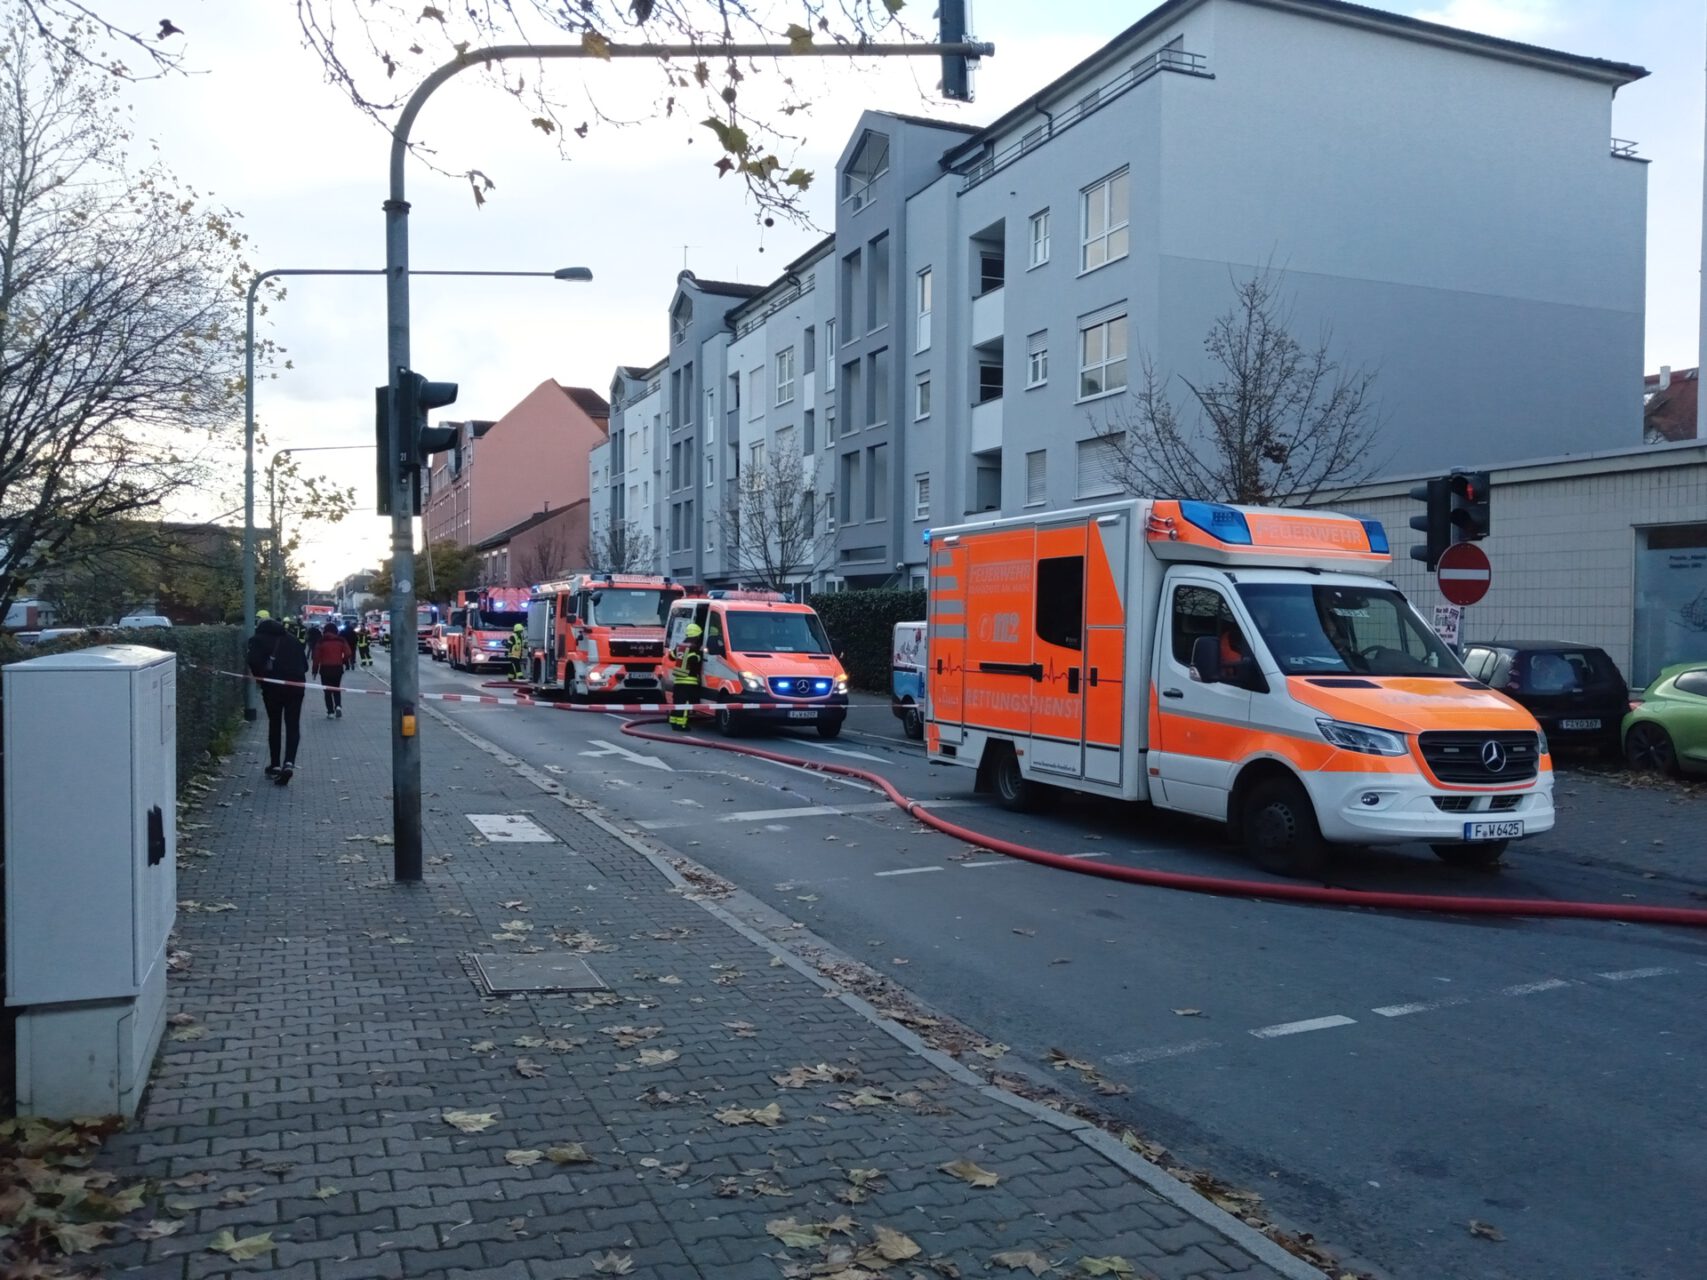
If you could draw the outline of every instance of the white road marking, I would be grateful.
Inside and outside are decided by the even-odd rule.
[[[674,771],[671,766],[658,757],[643,755],[613,742],[603,741],[596,750],[583,750],[579,754],[584,757],[595,757],[616,756],[633,763],[664,771]]]
[[[718,815],[710,820],[722,823],[766,821],[781,819],[795,819],[889,812],[895,808],[889,801],[840,805],[815,805],[739,811]],[[657,819],[643,821],[638,824],[645,830],[663,830],[702,825],[704,820]],[[947,801],[938,803],[945,807],[970,805],[971,801]]]
[[[878,763],[889,763],[882,758],[866,753],[845,748],[833,747],[821,742],[801,739],[790,745],[811,747],[831,753],[846,757],[866,760]]]
[[[1111,1065],[1137,1065],[1186,1055],[1203,1050],[1219,1047],[1219,1042],[1209,1039],[1200,1039],[1175,1045],[1155,1047],[1107,1056],[1104,1060]]]
[[[1469,996],[1455,996],[1426,1001],[1374,1008],[1371,1012],[1389,1018],[1398,1017],[1465,1004],[1471,1000]]]
[[[466,814],[467,818],[485,838],[494,843],[557,843],[556,838],[523,814]]]
[[[1548,979],[1534,982],[1515,985],[1501,989],[1500,994],[1506,996],[1520,996],[1568,987],[1572,983],[1559,979]]]
[[[1268,1039],[1355,1024],[1355,1019],[1340,1014],[1323,1017],[1279,1024],[1251,1030],[1250,1034],[1257,1038]]]
[[[960,863],[963,869],[976,869],[984,867],[1015,865],[1019,860],[1003,857],[998,857]]]
[[[1674,975],[1679,971],[1674,968],[1657,966],[1645,968],[1597,973],[1596,976],[1608,981],[1625,981],[1653,977]]]
[[[936,865],[913,867],[884,871],[873,873],[879,877],[889,877],[943,871],[943,867]]]
[[[1095,851],[1088,851],[1086,852],[1073,853],[1064,856],[1076,859],[1086,859],[1105,858],[1111,856],[1109,852]]]

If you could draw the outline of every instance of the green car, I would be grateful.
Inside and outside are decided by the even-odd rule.
[[[1673,773],[1683,770],[1707,772],[1707,661],[1668,666],[1632,703],[1632,708],[1621,723],[1626,762],[1633,768]]]

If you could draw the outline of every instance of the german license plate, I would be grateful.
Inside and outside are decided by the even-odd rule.
[[[1469,822],[1464,823],[1464,840],[1474,842],[1516,838],[1523,837],[1524,825],[1521,820]]]
[[[1566,731],[1598,730],[1603,726],[1600,719],[1564,719],[1559,722],[1559,729]]]
[[[793,720],[816,720],[819,713],[815,710],[808,709],[806,710],[792,710],[787,713],[789,718]]]

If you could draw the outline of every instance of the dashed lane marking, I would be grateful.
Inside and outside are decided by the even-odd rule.
[[[1384,1017],[1395,1018],[1469,1003],[1472,998],[1468,996],[1454,996],[1430,1000],[1373,1008],[1371,1012]]]
[[[1672,967],[1657,966],[1627,970],[1596,973],[1595,976],[1607,981],[1617,982],[1674,975],[1680,971]]]
[[[1249,1034],[1261,1039],[1269,1039],[1356,1024],[1355,1019],[1342,1015],[1329,1016],[1278,1024],[1251,1030]]]
[[[883,871],[873,873],[879,877],[890,877],[942,871],[943,867],[936,865],[931,865]]]
[[[738,811],[715,816],[712,821],[727,823],[886,813],[895,810],[891,802],[886,801],[840,805],[815,805]],[[703,825],[703,820],[697,821],[680,819],[654,819],[641,821],[636,824],[644,830],[653,831]],[[933,807],[965,807],[975,802],[969,801],[933,801]]]
[[[1180,1044],[1148,1048],[1109,1056],[1105,1061],[1116,1066],[1138,1065],[1187,1055],[1204,1050],[1220,1047],[1219,1042],[1209,1039],[1200,1039]]]
[[[1562,979],[1547,979],[1538,981],[1510,986],[1501,989],[1499,994],[1505,996],[1521,996],[1570,987],[1571,983]]]

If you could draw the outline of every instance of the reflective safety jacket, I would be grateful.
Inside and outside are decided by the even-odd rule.
[[[698,649],[690,648],[681,654],[673,671],[673,685],[698,685],[700,681],[702,655]]]
[[[512,633],[508,641],[507,656],[511,658],[521,658],[524,654],[525,647],[524,636]]]

